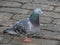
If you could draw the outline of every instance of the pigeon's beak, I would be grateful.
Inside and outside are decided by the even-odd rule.
[[[43,14],[42,10],[41,13],[42,14]]]

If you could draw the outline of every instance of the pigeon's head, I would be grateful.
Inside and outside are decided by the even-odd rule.
[[[31,22],[35,24],[39,25],[39,15],[41,15],[43,13],[41,9],[39,8],[35,8],[37,9],[34,9],[29,19],[30,19]]]
[[[43,13],[41,9],[40,8],[36,8],[36,10],[35,8],[33,12],[38,15],[41,15]]]
[[[39,16],[40,15],[43,13],[41,9],[39,8],[35,8],[37,9],[34,9],[30,17],[31,18],[37,19]]]

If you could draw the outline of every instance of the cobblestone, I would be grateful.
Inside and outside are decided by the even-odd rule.
[[[29,17],[31,15],[15,15],[13,18],[13,20],[19,20]]]
[[[39,42],[39,39],[33,39],[34,43],[34,45],[38,45],[36,44],[41,45],[57,45],[58,41],[46,40],[42,39],[41,38]],[[33,45],[33,43],[31,44]]]
[[[2,6],[5,7],[3,6],[8,7],[20,7],[22,5],[19,3],[13,2],[5,1],[1,1],[2,5],[1,3],[0,6]]]
[[[12,43],[18,45],[23,45],[24,42],[22,38],[20,37],[14,37],[13,40],[12,39],[10,43]]]
[[[18,8],[1,8],[0,11],[5,12],[17,13],[19,14],[26,14],[30,11],[28,10],[26,10]],[[25,13],[23,13],[23,12],[24,12]]]
[[[46,38],[46,39],[50,39],[55,40],[53,39],[58,40],[60,39],[60,32],[58,33],[59,32],[48,31],[44,30],[40,30],[40,36],[42,36]]]
[[[0,33],[4,32],[2,31],[5,30],[6,28],[10,28],[8,27],[0,27]]]
[[[0,21],[7,20],[9,20],[13,15],[14,14],[6,13],[0,13]],[[2,18],[3,18],[3,19],[2,20]]]
[[[48,17],[47,17],[43,16],[45,17],[40,17],[40,23],[51,23],[53,19],[54,18]]]
[[[10,1],[17,2],[28,3],[32,2],[32,0],[7,0]]]
[[[1,45],[14,45],[10,43],[6,44],[0,44]]]
[[[12,36],[4,35],[0,33],[0,38],[1,38],[0,40],[0,44],[7,44],[12,38]]]
[[[50,31],[60,32],[60,24],[54,25],[56,24],[40,24],[41,26],[40,25],[41,29],[44,29]]]
[[[54,7],[52,6],[47,5],[43,5],[37,4],[30,3],[23,5],[22,8],[29,9],[41,8],[43,10],[49,10],[49,11],[53,10]]]
[[[57,8],[53,11],[56,12],[60,12],[60,7],[55,7]]]
[[[40,24],[41,29],[49,30],[54,31],[58,31],[58,29],[56,25],[52,24]]]
[[[33,0],[34,3],[47,3],[49,1],[45,0]]]
[[[60,24],[60,19],[56,19],[52,22],[55,24]]]
[[[56,18],[60,18],[60,13],[48,12],[46,12],[44,11],[43,15],[40,16],[44,16]]]
[[[2,26],[6,27],[4,26],[9,27],[14,24],[15,24],[16,20],[6,20],[8,21],[5,20],[3,21],[1,21],[0,24],[1,26],[0,27],[4,27]]]
[[[29,43],[29,44],[28,43],[24,43],[24,45],[35,45],[39,44],[37,45],[58,45],[56,44],[60,41],[55,41],[42,39],[32,39],[33,43]],[[23,44],[22,43],[22,45],[23,45]]]

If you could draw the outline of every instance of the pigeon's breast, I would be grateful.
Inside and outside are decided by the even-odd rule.
[[[40,29],[39,26],[35,26],[29,21],[27,22],[28,26],[27,28],[29,29],[26,31],[29,31],[27,32],[31,34],[35,34],[39,33]]]

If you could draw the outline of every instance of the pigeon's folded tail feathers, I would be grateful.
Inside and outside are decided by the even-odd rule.
[[[9,29],[4,30],[3,33],[14,34],[18,34],[16,32],[11,29],[7,28]]]

